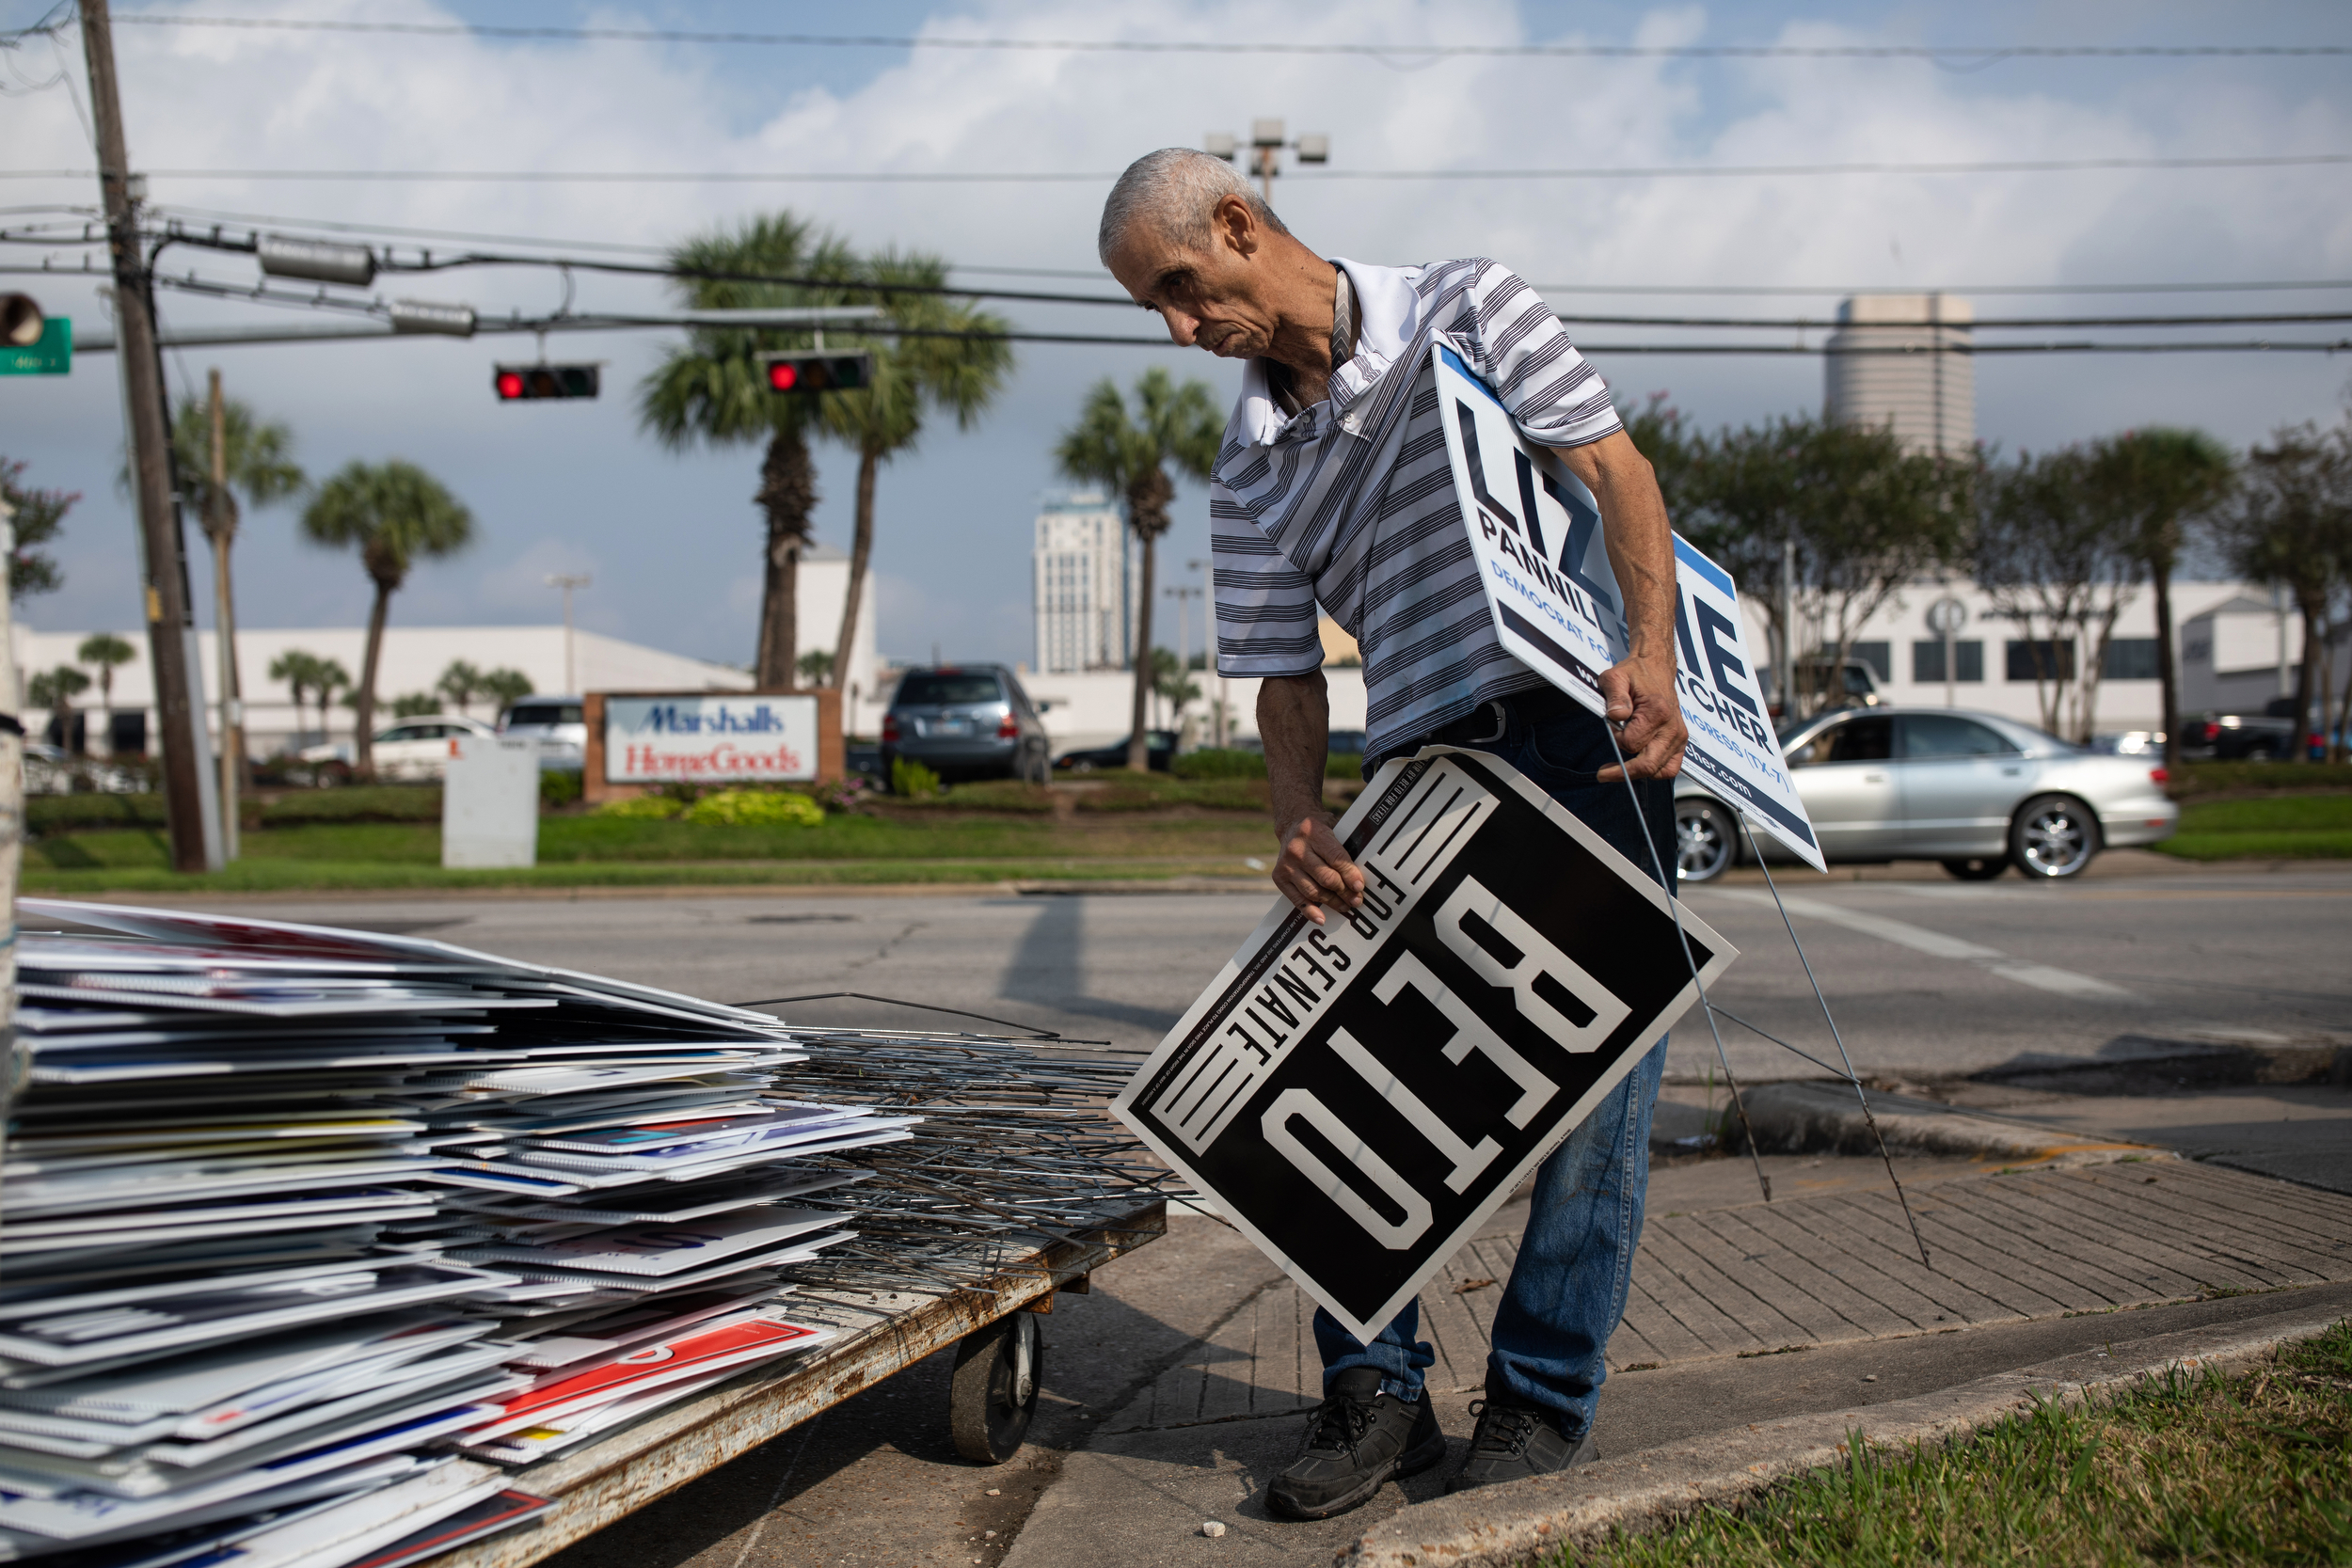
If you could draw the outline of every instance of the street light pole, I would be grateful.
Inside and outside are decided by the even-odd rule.
[[[1279,154],[1286,147],[1294,151],[1299,164],[1324,164],[1328,162],[1329,139],[1327,134],[1301,134],[1295,142],[1286,140],[1284,120],[1278,119],[1255,119],[1249,141],[1251,171],[1258,177],[1265,205],[1272,207],[1273,181],[1279,172]],[[1241,144],[1238,138],[1229,134],[1212,132],[1204,136],[1203,150],[1230,162],[1237,161]]]
[[[1230,737],[1231,718],[1225,683],[1219,665],[1213,592],[1213,560],[1193,560],[1186,562],[1188,570],[1208,575],[1200,593],[1203,602],[1204,640],[1204,660],[1206,671],[1215,676],[1216,695],[1213,706],[1213,741],[1221,749]]]
[[[115,68],[108,0],[82,0],[80,12],[91,92],[103,203],[108,234],[133,481],[140,525],[145,594],[173,868],[184,872],[217,870],[223,862],[197,659],[194,656],[185,549],[172,474],[167,415],[149,269],[140,246],[137,214],[140,193],[132,175]]]
[[[574,646],[573,594],[575,590],[591,586],[594,578],[588,574],[548,574],[545,580],[548,586],[559,588],[563,594],[563,617],[565,664],[564,687],[567,697],[580,695],[576,673]]]

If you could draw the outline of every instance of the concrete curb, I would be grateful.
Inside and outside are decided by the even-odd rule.
[[[1335,1555],[1334,1568],[1509,1568],[1568,1542],[1587,1542],[1613,1531],[1640,1532],[1708,1505],[1731,1506],[1783,1479],[1841,1461],[1855,1432],[1871,1444],[1895,1446],[1959,1439],[2039,1400],[2072,1402],[2174,1368],[2231,1367],[2259,1357],[2284,1342],[2319,1334],[2339,1321],[2339,1314],[2312,1317],[2306,1312],[2157,1337],[2135,1346],[2128,1365],[2099,1352],[2075,1354],[1916,1398],[1847,1412],[1805,1416],[1709,1435],[1599,1462],[1565,1475],[1527,1480],[1406,1507]]]
[[[1992,1159],[2055,1168],[2107,1164],[2128,1159],[2172,1158],[2168,1151],[2137,1144],[2099,1141],[2063,1131],[1968,1111],[1930,1101],[1872,1091],[1867,1100],[1890,1151]],[[1795,1081],[1757,1087],[1743,1094],[1748,1119],[1763,1152],[1876,1155],[1877,1144],[1851,1085]]]

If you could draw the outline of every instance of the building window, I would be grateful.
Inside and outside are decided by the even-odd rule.
[[[2009,640],[2006,644],[2006,678],[2012,682],[2033,682],[2037,680],[2070,680],[2075,675],[2075,652],[2074,640],[2070,639]]]
[[[1946,680],[1944,641],[1938,639],[1915,641],[1913,645],[1913,681],[1921,684],[1942,683]],[[1983,642],[1978,640],[1965,640],[1953,642],[1954,680],[1960,683],[1981,683],[1983,679]]]
[[[1851,646],[1851,657],[1867,665],[1879,682],[1884,683],[1893,680],[1892,666],[1891,642],[1886,641],[1855,641]]]
[[[2102,677],[2110,680],[2155,680],[2160,678],[2157,655],[2158,643],[2155,638],[2109,638],[2104,649]]]

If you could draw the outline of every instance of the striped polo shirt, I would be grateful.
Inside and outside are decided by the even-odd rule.
[[[1330,399],[1287,416],[1268,387],[1268,360],[1250,360],[1212,477],[1211,520],[1219,672],[1231,677],[1301,676],[1321,668],[1317,603],[1359,641],[1368,692],[1367,763],[1464,716],[1492,698],[1547,684],[1499,644],[1456,498],[1428,356],[1439,335],[1498,396],[1528,439],[1560,448],[1591,443],[1623,428],[1603,378],[1574,348],[1551,310],[1519,277],[1488,259],[1468,259],[1408,268],[1378,268],[1341,260],[1358,303],[1357,354],[1330,376]]]

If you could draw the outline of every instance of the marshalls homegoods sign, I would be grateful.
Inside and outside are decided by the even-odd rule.
[[[605,697],[602,706],[604,782],[612,784],[814,781],[818,773],[818,700],[815,695],[706,694],[697,696]]]

